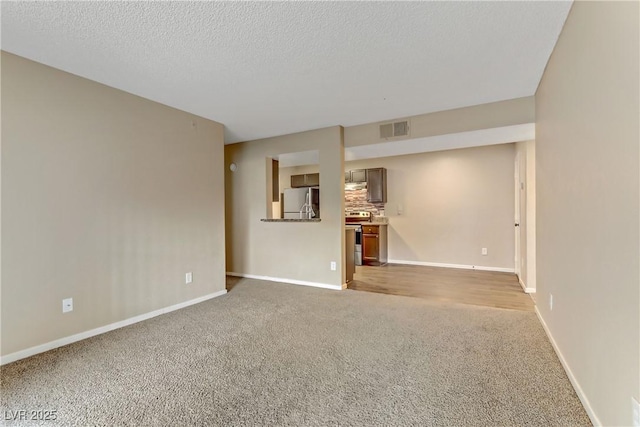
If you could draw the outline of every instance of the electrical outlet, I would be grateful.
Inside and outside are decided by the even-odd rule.
[[[185,276],[185,283],[188,284],[192,283],[193,281],[193,273],[191,272],[187,272]]]
[[[549,305],[551,312],[553,309],[553,296],[554,295],[550,294],[549,301]]]
[[[632,425],[635,427],[640,427],[640,404],[633,396],[632,399]]]
[[[481,253],[484,257],[485,256],[489,253],[488,252],[487,248],[482,248]]]
[[[337,267],[337,265],[335,261],[331,261],[330,266],[331,271],[336,271]]]
[[[62,300],[62,312],[65,313],[73,311],[73,299],[71,298],[67,298]]]

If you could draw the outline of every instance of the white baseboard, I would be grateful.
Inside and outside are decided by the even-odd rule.
[[[535,311],[540,322],[547,336],[551,343],[553,348],[561,363],[573,387],[593,425],[596,426],[602,426],[602,424],[596,415],[587,398],[574,375],[553,337],[540,312],[536,305]]]
[[[530,288],[526,287],[526,286],[519,275],[518,276],[518,280],[524,292],[528,294],[535,293],[537,293],[536,292],[535,288]]]
[[[80,333],[59,339],[23,350],[9,354],[0,358],[0,365],[6,364],[66,345],[136,323],[192,305],[223,295],[227,293],[226,289],[217,292],[150,312]]]
[[[389,259],[387,263],[394,264],[417,265],[422,266],[441,267],[450,268],[467,269],[489,271],[504,272],[513,273],[516,271],[512,268],[493,267],[485,266],[470,265],[454,264],[445,263],[425,262],[419,261],[397,260],[393,260]]]
[[[230,276],[247,278],[261,280],[277,282],[299,285],[322,288],[326,289],[339,290],[343,289],[343,285],[333,285],[315,282],[304,281],[295,279],[278,278],[274,277],[240,273],[232,272],[225,273]]]

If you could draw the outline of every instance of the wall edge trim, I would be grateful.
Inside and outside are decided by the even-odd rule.
[[[442,263],[432,262],[414,261],[408,260],[395,260],[389,259],[387,263],[392,264],[417,265],[422,266],[440,267],[451,268],[466,269],[487,271],[491,271],[513,273],[515,272],[514,268],[508,268],[498,267],[470,265],[458,264]]]
[[[535,293],[536,293],[536,289],[534,288],[530,288],[526,287],[526,286],[522,280],[522,279],[518,274],[518,280],[524,292],[528,294]]]
[[[537,306],[535,306],[535,312],[559,360],[569,379],[572,386],[589,417],[594,426],[602,426],[602,424],[595,413],[587,397],[581,387],[578,381],[572,372],[568,363],[560,350],[541,314]]]
[[[106,325],[76,334],[51,341],[22,350],[0,357],[0,365],[4,365],[16,361],[70,344],[98,335],[118,329],[174,311],[223,295],[227,293],[226,289],[217,292],[159,309]]]

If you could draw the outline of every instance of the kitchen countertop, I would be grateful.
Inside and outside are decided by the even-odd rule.
[[[296,219],[261,219],[262,222],[320,222],[321,220],[320,218],[302,219],[294,218]]]
[[[370,222],[373,224],[381,224],[388,225],[389,221],[388,217],[374,217],[374,219]]]
[[[346,223],[347,226],[352,225],[354,226],[369,225],[388,226],[388,223],[376,222],[349,222],[351,223]]]

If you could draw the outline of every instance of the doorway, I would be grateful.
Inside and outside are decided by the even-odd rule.
[[[535,262],[536,256],[535,233],[535,140],[516,142],[516,153],[514,163],[514,238],[515,246],[514,269],[521,287],[527,293],[535,293]]]

